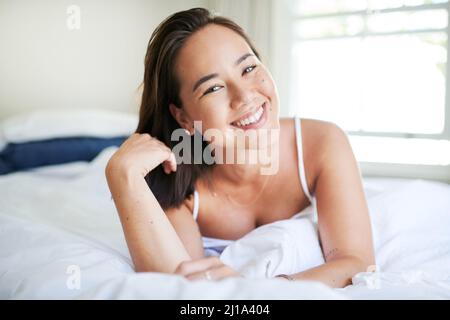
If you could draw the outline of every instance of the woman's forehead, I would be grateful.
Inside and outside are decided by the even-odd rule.
[[[177,70],[180,76],[186,80],[191,80],[203,76],[208,73],[219,72],[219,66],[232,66],[239,57],[246,53],[251,53],[252,50],[243,37],[229,28],[214,24],[210,24],[193,34],[186,42],[181,49],[177,60]]]

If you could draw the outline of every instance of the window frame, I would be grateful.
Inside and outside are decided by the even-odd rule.
[[[356,131],[350,130],[345,130],[349,135],[362,136],[400,138],[412,138],[439,139],[450,140],[450,44],[450,1],[443,3],[433,3],[414,6],[404,6],[384,9],[347,11],[319,14],[297,14],[292,16],[292,27],[295,22],[321,18],[328,18],[359,15],[365,19],[370,15],[396,12],[421,11],[426,11],[432,9],[447,9],[447,28],[433,29],[420,29],[403,31],[383,32],[370,32],[366,30],[356,34],[350,35],[303,38],[297,35],[293,39],[294,42],[301,42],[333,39],[356,38],[360,38],[377,36],[396,35],[409,34],[428,33],[445,32],[447,35],[447,50],[446,73],[444,112],[444,127],[441,133],[420,133],[373,131],[360,130]],[[293,109],[290,113],[295,112]]]

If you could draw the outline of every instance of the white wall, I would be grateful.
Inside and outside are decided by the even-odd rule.
[[[108,108],[116,110],[136,111],[138,103],[136,90],[142,80],[144,68],[143,62],[148,41],[153,30],[159,22],[169,15],[177,11],[199,6],[207,6],[207,0],[173,0],[167,1],[143,0],[0,0],[0,118],[23,111],[38,108]],[[77,5],[80,9],[80,30],[68,30],[67,19],[71,16],[67,12],[69,5]]]

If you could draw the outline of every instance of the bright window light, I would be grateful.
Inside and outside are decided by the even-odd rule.
[[[289,108],[291,116],[295,115],[333,122],[349,132],[351,142],[358,160],[366,162],[416,164],[450,166],[450,141],[445,129],[450,127],[450,115],[446,114],[447,74],[449,3],[444,0],[298,0],[294,2],[293,28],[294,40],[291,53],[290,104]]]
[[[349,138],[356,158],[360,161],[365,162],[393,163],[400,164],[414,164],[433,165],[446,166],[450,165],[450,141],[446,140],[420,139],[408,139],[400,138],[378,137],[350,136]]]

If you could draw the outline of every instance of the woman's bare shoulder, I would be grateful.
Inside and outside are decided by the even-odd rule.
[[[194,203],[194,194],[191,194],[191,195],[185,198],[181,204],[177,207],[176,206],[168,208],[164,210],[167,216],[175,216],[180,214],[185,215],[193,215]]]
[[[326,148],[331,141],[338,136],[345,136],[345,133],[339,126],[332,122],[306,118],[301,118],[302,139],[303,149],[315,155],[314,151],[318,152],[322,148]],[[281,130],[288,132],[295,136],[295,127],[294,118],[280,118],[280,124]]]
[[[346,137],[345,132],[334,123],[327,121],[305,118],[301,118],[302,147],[303,155],[303,160],[305,168],[308,185],[313,191],[315,188],[315,183],[321,169],[330,159],[329,153],[331,152],[335,153],[338,148],[339,150],[339,145],[343,145],[342,140]],[[295,127],[294,118],[280,118],[280,126],[290,144],[295,146],[296,141],[295,132]]]
[[[321,120],[306,118],[301,118],[302,134],[304,133],[310,136],[318,137],[323,136],[323,134],[335,129],[339,127],[332,122]],[[284,117],[280,119],[280,125],[282,130],[287,129],[290,131],[294,130],[295,126],[294,119],[293,117]]]

